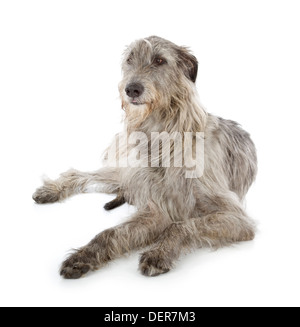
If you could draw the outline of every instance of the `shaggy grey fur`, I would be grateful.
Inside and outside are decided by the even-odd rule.
[[[156,276],[169,271],[182,254],[201,247],[219,248],[236,242],[253,240],[255,233],[255,225],[243,209],[243,200],[256,175],[257,163],[255,147],[248,134],[236,123],[206,113],[199,101],[195,84],[198,67],[197,59],[185,47],[181,47],[159,37],[154,36],[133,42],[125,52],[122,66],[123,78],[119,86],[123,109],[126,113],[125,128],[117,137],[122,139],[126,133],[141,132],[150,137],[151,132],[180,132],[183,138],[185,132],[204,132],[205,144],[203,176],[196,178],[186,178],[187,166],[176,167],[171,163],[171,167],[110,167],[108,162],[104,168],[92,173],[85,173],[74,170],[63,173],[56,181],[46,180],[43,186],[34,193],[33,198],[37,203],[46,203],[60,201],[73,194],[84,192],[92,185],[98,185],[101,192],[118,193],[118,197],[107,209],[120,205],[126,201],[135,206],[138,211],[125,223],[100,233],[90,243],[71,254],[61,267],[61,275],[66,278],[78,278],[90,271],[98,269],[109,262],[131,251],[147,248],[141,256],[139,266],[141,273],[147,276]],[[122,159],[125,148],[120,148],[117,152],[117,159]],[[171,147],[169,155],[174,158],[174,148]],[[133,146],[126,144],[126,150],[130,150]]]

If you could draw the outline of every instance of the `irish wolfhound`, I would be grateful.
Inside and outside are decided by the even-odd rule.
[[[113,152],[118,163],[110,165],[108,159],[105,167],[95,172],[87,173],[71,170],[64,173],[55,181],[46,180],[43,186],[34,193],[33,198],[37,203],[48,203],[62,200],[71,195],[86,191],[93,185],[98,185],[98,191],[118,194],[117,198],[106,205],[106,209],[111,209],[122,204],[126,201],[136,207],[136,213],[125,223],[100,233],[88,244],[77,250],[63,262],[60,272],[63,277],[71,279],[78,279],[89,271],[97,270],[109,262],[131,251],[146,248],[140,258],[139,269],[145,276],[156,276],[167,272],[173,268],[180,255],[196,248],[208,247],[217,248],[237,242],[253,240],[255,233],[255,225],[244,211],[242,203],[245,196],[256,175],[257,169],[256,149],[248,134],[237,123],[208,114],[200,104],[195,84],[198,67],[197,59],[185,48],[158,37],[153,36],[135,42],[126,49],[122,65],[123,79],[119,86],[123,109],[125,110],[125,131],[117,135],[118,140],[107,151],[106,157]],[[134,132],[144,133],[145,137],[140,143],[147,147],[146,155],[151,163],[156,160],[156,165],[125,165],[120,163],[137,144],[127,141],[114,152],[112,148]],[[181,166],[175,164],[175,141],[171,143],[167,153],[163,153],[159,135],[164,132],[179,135],[183,142],[184,161]],[[204,167],[202,174],[186,177],[190,169],[186,163],[195,157],[196,141],[201,138],[204,143],[204,152],[202,156]],[[159,154],[154,155],[150,150],[154,143],[159,144]],[[171,159],[169,166],[164,166],[161,161],[167,156]],[[186,141],[185,133],[192,133],[193,137]],[[156,136],[149,140],[154,131]]]

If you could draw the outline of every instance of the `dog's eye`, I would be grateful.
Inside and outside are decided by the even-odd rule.
[[[133,59],[133,53],[131,53],[126,61],[127,61],[127,64],[131,64]]]
[[[163,65],[163,64],[167,63],[165,59],[161,58],[157,57],[159,58],[155,58],[154,63],[158,65]]]

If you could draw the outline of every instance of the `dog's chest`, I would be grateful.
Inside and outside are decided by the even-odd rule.
[[[126,199],[130,200],[133,204],[137,205],[137,202],[144,202],[150,199],[152,199],[155,194],[165,192],[165,188],[164,177],[165,171],[161,168],[157,169],[153,168],[127,168],[121,171],[121,187],[125,194]]]
[[[179,177],[178,174],[172,174],[167,168],[127,168],[121,171],[121,187],[126,200],[138,208],[141,209],[152,205],[161,211],[163,211],[174,220],[180,220],[188,216],[195,206],[195,201],[190,183],[183,177]]]

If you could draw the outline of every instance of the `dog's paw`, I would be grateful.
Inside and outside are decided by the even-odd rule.
[[[146,276],[153,277],[169,272],[173,267],[170,259],[163,257],[163,256],[159,251],[151,250],[153,251],[146,252],[141,256],[140,261],[139,268],[142,274]]]
[[[117,197],[113,200],[109,202],[104,205],[104,209],[108,211],[116,208],[122,205],[126,202],[124,197],[123,196],[119,196]]]
[[[52,203],[59,201],[60,194],[58,191],[53,188],[52,188],[45,186],[41,186],[43,187],[38,188],[32,197],[35,202],[39,204]]]
[[[60,274],[63,278],[68,279],[78,279],[82,277],[84,275],[88,273],[91,269],[91,268],[88,264],[77,262],[76,262],[72,264],[63,264],[60,271]]]
[[[79,250],[78,251],[69,256],[69,258],[63,262],[63,263],[60,270],[60,274],[63,278],[68,279],[78,279],[89,272],[92,268],[87,257],[85,256],[83,251]]]

